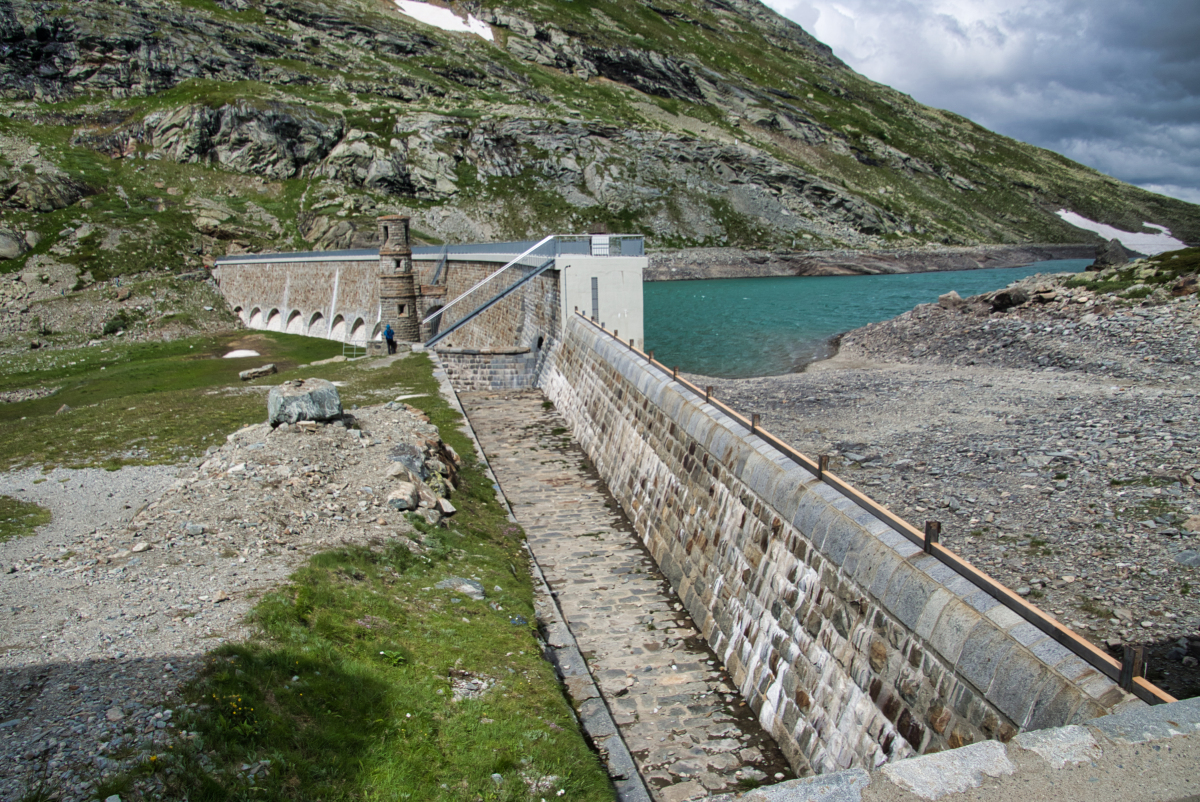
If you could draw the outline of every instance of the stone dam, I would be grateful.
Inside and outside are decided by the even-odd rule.
[[[734,791],[713,780],[712,759],[694,776],[663,771],[661,749],[637,727],[651,712],[633,698],[639,678],[612,671],[619,663],[654,662],[630,639],[629,656],[586,645],[621,615],[604,602],[605,618],[574,608],[567,594],[614,592],[626,583],[635,545],[669,586],[670,604],[691,620],[670,622],[684,641],[689,632],[716,660],[693,660],[698,691],[660,741],[685,741],[688,715],[698,721],[715,684],[727,683],[770,739],[796,776],[817,775],[755,790],[746,799],[934,798],[1017,772],[1027,782],[1054,784],[1053,766],[1074,766],[1137,744],[1184,734],[1176,752],[1200,749],[1200,704],[1176,701],[1144,679],[1136,658],[1120,663],[940,545],[935,528],[918,530],[811,460],[653,359],[642,341],[640,282],[646,259],[636,238],[579,235],[526,243],[411,251],[405,218],[385,218],[380,252],[225,257],[216,268],[223,293],[248,326],[290,331],[290,320],[309,320],[307,334],[330,337],[339,326],[311,329],[312,319],[343,321],[341,339],[390,326],[417,350],[430,350],[464,405],[488,459],[515,461],[532,445],[507,436],[537,412],[513,418],[514,404],[550,402],[596,479],[553,479],[522,489],[517,475],[497,464],[498,483],[528,533],[533,556],[564,570],[596,553],[555,550],[567,524],[550,522],[565,496],[536,513],[547,486],[578,485],[570,505],[607,492],[637,543],[612,547],[625,568],[549,579],[545,626],[556,661],[623,799],[734,799]],[[1114,782],[1151,798],[1189,798],[1200,786],[1163,786],[1150,797],[1134,775],[1162,756],[1129,757]],[[881,787],[916,796],[869,796]],[[714,751],[691,739],[697,758]]]

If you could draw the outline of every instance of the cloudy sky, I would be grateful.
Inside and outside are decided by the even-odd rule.
[[[1128,182],[1195,203],[1200,203],[1200,3],[1195,0],[1155,0],[1137,3],[1122,0],[764,0],[831,47],[837,56],[863,75],[914,96],[921,103],[957,112],[994,131],[1053,150]]]

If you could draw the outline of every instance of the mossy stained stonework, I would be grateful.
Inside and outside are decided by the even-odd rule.
[[[1122,705],[1142,705],[1095,669],[895,531],[594,326],[573,317],[565,322],[563,340],[542,377],[543,390],[572,425],[575,435],[746,699],[797,769],[807,764],[820,773],[855,766],[874,767],[890,760],[993,738],[1006,741],[1018,731],[1083,722]]]

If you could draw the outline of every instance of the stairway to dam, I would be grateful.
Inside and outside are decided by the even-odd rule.
[[[761,727],[639,539],[624,514],[569,433],[565,423],[538,391],[462,393],[459,397],[501,487],[585,659],[594,681],[654,800],[676,802],[745,789],[795,776],[778,746]]]

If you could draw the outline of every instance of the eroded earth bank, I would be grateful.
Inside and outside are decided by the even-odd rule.
[[[920,528],[929,519],[943,522],[942,542],[1075,630],[1115,651],[1124,643],[1152,643],[1150,678],[1177,697],[1200,694],[1195,658],[1200,657],[1200,466],[1198,462],[1200,393],[1200,304],[1187,277],[1129,286],[1130,273],[1091,280],[1068,275],[1032,277],[1007,290],[963,300],[954,296],[844,335],[837,356],[797,374],[742,380],[691,377],[698,385],[713,385],[717,397],[744,413],[760,412],[763,426],[809,455],[831,454],[833,469]]]

